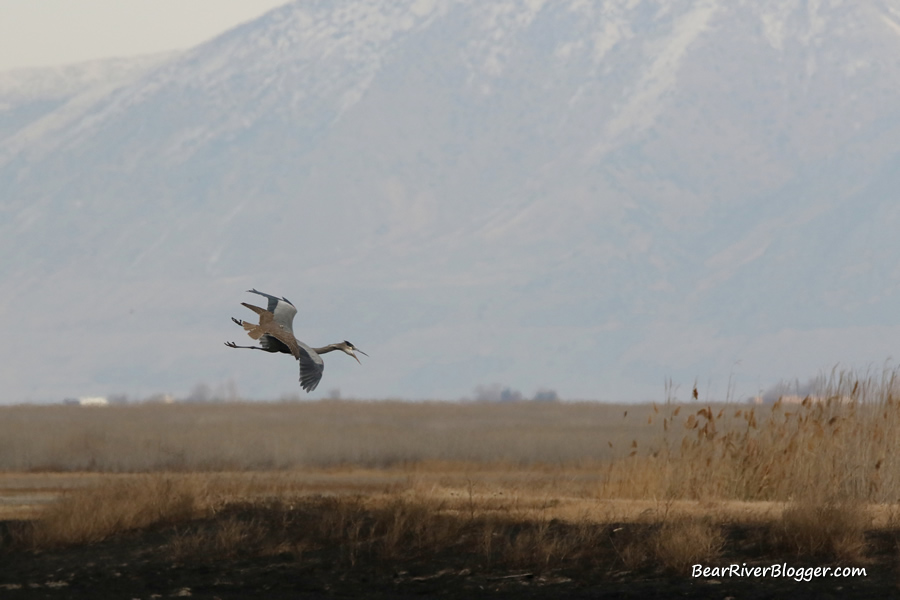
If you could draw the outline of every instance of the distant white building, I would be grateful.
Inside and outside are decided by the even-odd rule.
[[[91,406],[107,406],[109,403],[106,397],[95,396],[93,397],[88,397],[68,398],[64,400],[64,404],[70,405]]]

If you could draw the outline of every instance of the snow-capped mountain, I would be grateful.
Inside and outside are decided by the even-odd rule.
[[[186,391],[193,383],[231,380],[249,397],[270,397],[299,390],[290,360],[230,352],[220,342],[242,337],[230,322],[250,286],[289,297],[298,307],[297,336],[316,346],[348,338],[373,357],[361,366],[329,356],[321,393],[338,386],[351,395],[454,398],[493,381],[523,389],[554,388],[565,398],[659,399],[663,380],[710,382],[714,394],[725,395],[729,377],[740,393],[752,393],[780,378],[803,377],[838,363],[864,365],[890,358],[900,325],[896,309],[900,279],[900,103],[900,8],[890,1],[496,1],[358,0],[290,3],[185,53],[85,67],[0,74],[0,311],[9,345],[0,354],[4,401],[111,392]]]

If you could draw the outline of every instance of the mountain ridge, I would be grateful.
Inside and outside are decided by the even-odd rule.
[[[8,317],[25,301],[24,320],[11,326],[14,336],[92,340],[82,356],[52,355],[65,366],[55,382],[30,383],[51,359],[36,350],[3,355],[13,397],[181,391],[198,382],[234,381],[250,397],[276,396],[293,390],[290,365],[216,354],[243,289],[255,288],[302,300],[297,334],[315,345],[343,336],[387,359],[371,370],[328,361],[323,390],[340,384],[353,395],[456,398],[486,383],[558,389],[563,398],[657,399],[665,377],[736,381],[744,395],[837,363],[879,363],[892,354],[888,333],[900,329],[894,310],[900,279],[894,198],[900,164],[900,41],[897,11],[884,2],[764,2],[748,5],[699,0],[674,7],[670,3],[410,2],[303,2],[285,5],[186,52],[171,57],[71,108],[61,126],[27,139],[0,135],[0,181],[4,185],[0,312]],[[112,326],[74,325],[95,322],[101,313]]]

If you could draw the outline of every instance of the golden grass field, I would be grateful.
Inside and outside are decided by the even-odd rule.
[[[867,561],[867,531],[896,529],[900,521],[900,378],[893,370],[873,377],[836,373],[803,402],[762,405],[677,402],[634,406],[587,403],[426,403],[345,401],[102,406],[13,406],[0,409],[0,520],[27,519],[32,524],[15,528],[10,545],[36,549],[92,543],[159,524],[186,524],[222,515],[213,529],[186,530],[168,542],[173,555],[296,552],[329,542],[341,546],[351,564],[362,550],[387,558],[411,547],[438,552],[466,539],[465,552],[513,566],[551,566],[589,554],[605,543],[616,568],[632,569],[654,564],[679,573],[697,561],[714,561],[726,551],[728,526],[764,526],[771,556],[818,556],[848,562]],[[314,512],[322,530],[289,536],[292,510]],[[611,533],[620,523],[640,525],[642,533],[614,540]],[[222,516],[251,507],[259,507],[266,516],[248,520]]]

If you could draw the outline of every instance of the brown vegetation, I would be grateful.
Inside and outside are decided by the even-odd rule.
[[[40,516],[28,530],[28,535],[21,540],[30,548],[44,549],[67,545],[97,542],[125,531],[144,528],[152,525],[181,522],[203,515],[209,507],[207,491],[199,480],[156,475],[128,481],[113,481],[100,486],[69,492]]]
[[[848,502],[887,503],[900,498],[900,455],[895,450],[896,439],[900,439],[900,380],[895,370],[880,375],[858,379],[841,372],[826,380],[816,394],[794,404],[727,406],[694,406],[670,404],[654,408],[649,420],[662,422],[665,434],[650,449],[635,453],[629,459],[610,462],[605,488],[608,494],[618,496],[667,498],[802,501],[816,505]]]
[[[900,408],[896,373],[858,379],[835,374],[816,395],[797,403],[766,406],[665,403],[659,406],[625,407],[585,404],[470,404],[343,402],[106,407],[14,407],[2,409],[0,467],[7,471],[94,473],[95,483],[71,489],[16,534],[15,547],[46,548],[94,542],[148,527],[170,527],[166,545],[173,558],[302,555],[328,546],[340,549],[341,560],[351,567],[361,561],[407,561],[426,554],[465,556],[481,566],[548,572],[566,565],[632,570],[656,567],[684,574],[692,564],[714,562],[729,550],[729,532],[736,526],[759,524],[766,530],[760,545],[773,556],[818,557],[853,562],[867,560],[867,530],[894,525],[892,504],[900,495],[900,458],[892,449],[900,434]]]
[[[792,504],[784,511],[778,533],[775,537],[789,553],[799,556],[819,556],[832,557],[844,563],[858,563],[864,558],[866,547],[865,531],[872,526],[865,506],[858,502],[802,502]]]
[[[158,471],[253,471],[348,465],[379,468],[424,461],[565,465],[606,460],[627,454],[634,435],[644,444],[660,437],[656,427],[643,427],[633,418],[622,417],[629,407],[591,403],[520,403],[496,404],[325,401],[315,402],[126,405],[89,408],[74,406],[14,406],[0,408],[0,471],[49,471],[137,472]]]
[[[600,565],[636,568],[658,565],[681,573],[694,561],[716,559],[724,542],[719,526],[711,524],[708,519],[682,518],[660,524],[639,522],[627,525],[627,535],[611,524],[584,518],[571,522],[488,508],[481,502],[473,509],[468,498],[444,499],[407,494],[384,494],[377,498],[356,496],[270,498],[247,501],[210,502],[209,488],[200,484],[195,478],[153,476],[115,483],[66,496],[38,519],[16,531],[16,546],[38,550],[100,541],[138,529],[169,526],[167,554],[177,561],[230,559],[288,554],[300,560],[304,552],[326,547],[340,548],[340,559],[349,568],[361,561],[401,563],[434,554],[455,554],[469,558],[473,566],[488,566],[541,573],[561,568],[588,568]],[[622,559],[617,540],[632,562]]]

